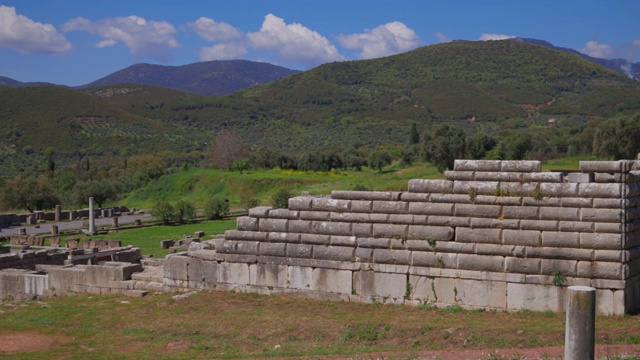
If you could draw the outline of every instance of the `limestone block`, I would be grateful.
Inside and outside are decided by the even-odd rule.
[[[245,263],[230,263],[227,262],[218,264],[219,283],[230,284],[234,286],[239,286],[246,285],[250,284],[249,269],[249,265]]]
[[[537,311],[550,311],[559,312],[564,311],[565,306],[564,295],[564,288],[550,285],[541,285],[512,283],[507,283],[507,310],[512,311],[526,310]]]
[[[569,197],[559,199],[560,203],[557,205],[566,208],[589,208],[593,207],[594,198]]]
[[[562,198],[550,197],[535,198],[531,196],[532,192],[528,192],[530,193],[524,194],[527,196],[522,197],[522,206],[535,206],[539,207],[542,206],[557,207],[561,206]]]
[[[502,211],[502,206],[498,205],[487,205],[465,204],[455,204],[454,211],[454,216],[467,217],[496,218],[500,216]]]
[[[351,202],[351,211],[357,213],[366,213],[371,211],[372,207],[372,201],[362,201],[354,200],[352,201]]]
[[[501,162],[498,160],[477,160],[456,159],[454,162],[454,171],[483,171],[496,172],[501,171]]]
[[[335,199],[348,200],[375,200],[388,201],[395,200],[397,194],[392,192],[372,191],[343,191],[333,190],[331,193],[331,197]]]
[[[362,237],[357,237],[357,246],[367,248],[379,248],[386,249],[390,248],[390,238],[384,238]]]
[[[619,173],[615,174],[607,173],[593,173],[593,181],[597,183],[620,183],[625,182],[628,175]]]
[[[456,284],[457,280],[453,278],[434,278],[433,281],[433,286],[432,290],[434,299],[436,303],[447,304],[456,304],[456,293],[457,289]]]
[[[405,247],[407,250],[414,251],[435,251],[435,246],[432,247],[432,246],[427,239],[421,239],[419,240],[409,240],[405,241]],[[436,244],[433,241],[432,244]]]
[[[282,243],[261,243],[259,247],[260,255],[265,256],[277,256],[282,257],[286,256],[286,245],[288,244]]]
[[[326,221],[330,219],[330,215],[331,213],[327,211],[300,211],[299,216],[301,220],[309,220]]]
[[[589,249],[565,248],[559,248],[545,247],[533,248],[526,248],[527,257],[536,257],[546,259],[556,259],[579,260],[591,260],[593,255],[593,250]]]
[[[352,213],[354,212],[346,213],[339,213],[331,212],[330,215],[330,221],[359,223],[364,222],[371,222],[371,214],[367,213]]]
[[[468,280],[458,279],[456,282],[456,291],[454,295],[456,302],[464,306],[480,307],[485,308],[490,308],[505,309],[507,305],[507,283],[499,281]]]
[[[506,271],[510,273],[531,274],[539,274],[541,267],[541,260],[533,258],[527,258],[505,257],[505,267]]]
[[[326,260],[341,261],[354,261],[355,251],[354,247],[338,246],[334,246],[314,245],[312,251],[314,259]]]
[[[452,193],[454,181],[444,180],[418,179],[411,179],[408,183],[408,192],[417,193]]]
[[[413,291],[411,295],[411,299],[420,301],[426,303],[430,303],[435,302],[434,292],[433,279],[429,278],[425,276],[414,275],[410,275],[409,280],[412,286]]]
[[[347,222],[342,222],[320,221],[313,221],[312,226],[312,232],[316,234],[341,235],[346,236],[350,236],[352,233],[351,227],[351,223]]]
[[[411,265],[415,267],[423,267],[446,268],[456,268],[457,264],[458,254],[454,253],[440,253],[417,251],[413,251],[411,259],[412,259]]]
[[[402,192],[400,198],[401,201],[410,202],[427,202],[431,201],[430,198],[432,194],[430,193],[418,193]],[[352,207],[353,209],[353,204]]]
[[[258,231],[258,219],[256,218],[246,216],[242,216],[237,218],[237,224],[236,228],[237,230],[246,231]]]
[[[257,255],[261,252],[259,252],[259,248],[260,242],[244,241],[242,241],[237,243],[236,248],[236,252],[239,254],[244,254]]]
[[[567,181],[571,183],[590,183],[595,181],[595,178],[593,173],[569,173],[566,177]]]
[[[578,194],[580,197],[591,198],[620,198],[623,193],[623,184],[619,183],[608,183],[604,184],[600,183],[584,183],[579,185],[579,190]]]
[[[473,171],[456,171],[448,170],[444,172],[445,178],[452,181],[459,180],[471,181],[475,180],[475,172]]]
[[[547,247],[562,247],[575,248],[579,247],[579,241],[580,233],[574,232],[564,232],[546,231],[542,231],[542,246]]]
[[[581,211],[581,221],[606,222],[622,222],[624,219],[624,215],[622,209],[605,209],[595,208],[589,209],[584,207]]]
[[[294,289],[303,290],[307,290],[311,289],[312,280],[313,268],[304,266],[288,266],[287,273],[287,288]]]
[[[627,262],[629,253],[628,251],[618,250],[595,250],[593,253],[593,261],[616,262]]]
[[[394,250],[378,249],[374,249],[374,262],[381,264],[391,264],[410,265],[410,260],[411,252],[407,250]]]
[[[264,232],[288,232],[288,226],[289,220],[287,219],[261,218],[263,219],[259,219],[259,231]]]
[[[369,237],[373,236],[373,224],[359,223],[353,223],[352,226],[352,234],[353,236],[362,237]]]
[[[496,219],[486,218],[472,218],[470,228],[487,228],[510,229],[520,229],[520,221],[517,219],[506,219],[500,218]]]
[[[576,221],[580,220],[579,208],[568,208],[546,207],[540,207],[540,220],[553,220],[572,221]]]
[[[301,234],[300,237],[301,243],[306,244],[330,244],[330,237],[329,235],[317,234]]]
[[[539,219],[540,214],[539,213],[539,206],[502,206],[502,216],[506,219]]]
[[[397,274],[381,273],[370,271],[359,271],[353,273],[353,287],[357,294],[365,296],[377,296],[387,298],[396,298],[400,299],[404,297],[406,293],[407,276],[404,274]]]
[[[271,209],[269,213],[269,218],[282,219],[297,219],[299,216],[299,211],[287,209]]]
[[[333,235],[330,237],[330,241],[331,245],[344,246],[348,246],[355,247],[357,244],[356,240],[356,236],[347,236]]]
[[[232,240],[226,240],[220,244],[221,245],[216,248],[217,253],[223,254],[236,253],[237,251],[237,247],[238,241]]]
[[[558,225],[558,230],[562,232],[591,232],[595,231],[595,227],[597,223],[592,222],[574,221],[560,221]]]
[[[580,245],[584,248],[593,249],[616,250],[623,250],[623,234],[605,233],[580,233]]]
[[[408,208],[408,202],[398,201],[373,201],[372,206],[372,212],[376,213],[393,214],[403,214],[407,212]]]
[[[578,183],[540,183],[540,191],[544,197],[578,197]]]
[[[563,172],[534,172],[532,173],[525,173],[523,176],[523,181],[532,182],[553,182],[558,183],[563,181]]]
[[[217,254],[215,250],[208,250],[202,249],[204,250],[201,250],[189,251],[187,256],[199,259],[212,261],[216,261],[216,254]],[[150,265],[153,266],[162,266],[164,265],[164,261],[159,265]]]
[[[520,228],[523,230],[531,230],[552,231],[558,231],[558,221],[550,220],[528,220],[524,219],[520,221]]]
[[[449,216],[453,215],[454,204],[438,203],[423,203],[413,202],[409,204],[409,213],[413,214],[424,215],[432,215]]]
[[[313,198],[309,196],[301,196],[297,197],[289,198],[288,205],[289,210],[308,211],[312,210],[312,204]]]
[[[627,266],[619,263],[607,262],[583,261],[579,261],[577,264],[577,276],[582,277],[595,278],[619,280],[623,280],[626,274],[624,270],[628,270]]]
[[[458,242],[488,243],[493,243],[497,244],[502,242],[502,229],[483,229],[457,228],[455,235],[455,241]]]
[[[476,243],[461,243],[452,241],[448,242],[441,241],[436,243],[436,249],[435,247],[436,252],[441,253],[461,253],[474,254],[476,251]]]
[[[490,244],[484,244],[480,243],[476,245],[476,254],[481,255],[489,255],[510,256],[514,256],[514,251],[516,247],[515,245],[506,245],[498,244],[500,245]]]
[[[308,220],[289,220],[288,227],[288,231],[294,233],[311,233],[311,226],[312,222]]]
[[[504,205],[517,206],[521,206],[522,200],[523,198],[519,196],[506,196],[484,195],[477,195],[474,202],[475,204],[494,205]]]
[[[330,197],[318,197],[314,198],[313,197],[312,208],[315,211],[328,211],[343,212],[350,211],[351,201],[347,200],[334,199]]]
[[[434,193],[430,195],[430,202],[437,203],[454,203],[452,204],[459,203],[468,204],[473,203],[472,198],[467,194],[444,194]]]
[[[49,279],[47,275],[30,273],[26,273],[22,275],[23,283],[22,291],[27,297],[38,296],[43,296],[48,289],[49,291]]]
[[[393,238],[406,239],[407,233],[408,225],[398,224],[381,224],[375,223],[377,224],[373,224],[373,236],[381,238]]]
[[[471,218],[466,217],[440,216],[436,215],[429,215],[427,218],[427,225],[440,226],[463,227],[470,227]]]
[[[475,181],[489,181],[510,182],[521,182],[523,178],[523,172],[475,172]],[[466,180],[465,178],[460,180]]]
[[[163,277],[168,279],[175,280],[181,280],[188,281],[187,265],[189,261],[189,257],[185,256],[170,256],[165,258],[165,261],[163,265]]]
[[[310,289],[317,291],[338,293],[347,294],[351,294],[352,288],[352,272],[345,270],[337,270],[331,269],[315,268],[312,272],[312,278]]]
[[[618,173],[628,171],[631,163],[624,160],[620,160],[618,161],[579,161],[579,168],[581,172],[595,172]]]
[[[260,241],[267,241],[268,235],[266,232],[242,231],[234,230],[227,230],[224,234],[225,238],[231,240],[239,240]]]
[[[268,233],[268,241],[271,242],[278,242],[295,243],[299,243],[301,234],[297,233],[287,232],[282,233],[278,232],[272,232]]]
[[[500,183],[496,181],[455,181],[453,187],[453,192],[457,194],[467,194],[474,193],[477,195],[495,195],[496,189],[498,189]]]
[[[258,206],[260,207],[256,207],[249,209],[249,214],[248,212],[249,217],[264,218],[268,217],[269,212],[272,208],[273,207],[265,206]]]
[[[414,222],[414,215],[408,214],[390,214],[388,219],[390,223],[395,224],[413,224]]]
[[[627,197],[634,197],[640,195],[640,183],[635,182],[637,183],[625,184],[626,188],[625,192]]]
[[[289,257],[304,258],[308,258],[312,257],[312,250],[313,246],[306,244],[287,244],[286,249],[286,256]]]
[[[458,254],[458,269],[465,270],[489,271],[500,272],[504,272],[504,257],[502,256],[474,255],[476,254]]]
[[[373,249],[369,248],[362,248],[360,247],[355,249],[355,261],[358,262],[373,262]]]
[[[571,277],[577,275],[577,261],[573,260],[549,259],[542,259],[540,263],[540,274],[545,275],[551,276],[555,276],[555,274],[559,274],[566,277]]]
[[[254,264],[249,266],[249,274],[250,284],[260,286],[267,287],[271,286],[272,287],[284,288],[287,286],[288,266],[284,265],[268,264]]]
[[[593,207],[598,208],[613,208],[618,209],[623,207],[623,200],[619,198],[596,198],[594,199],[593,200]]]
[[[426,240],[432,238],[436,241],[448,241],[453,240],[454,236],[454,229],[449,226],[433,226],[413,225],[408,226],[408,234],[407,232],[408,239]]]

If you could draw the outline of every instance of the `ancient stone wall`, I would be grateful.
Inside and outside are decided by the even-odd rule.
[[[457,160],[453,171],[446,172],[444,180],[410,180],[406,192],[335,191],[329,196],[303,196],[290,199],[288,209],[253,208],[247,217],[239,218],[237,228],[212,241],[215,250],[194,250],[185,255],[169,256],[164,264],[164,283],[168,288],[234,289],[245,291],[296,293],[325,298],[417,304],[427,302],[442,306],[452,305],[513,311],[521,309],[563,311],[566,285],[585,285],[597,288],[597,312],[605,314],[620,314],[640,310],[640,161],[582,161],[578,172],[542,172],[539,161],[481,161]]]

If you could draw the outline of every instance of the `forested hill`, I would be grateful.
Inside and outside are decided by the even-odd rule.
[[[106,76],[91,83],[78,87],[80,89],[84,89],[102,86],[120,84],[138,84],[153,85],[201,95],[226,95],[248,87],[267,83],[298,72],[298,71],[266,63],[241,60],[230,60],[226,61],[213,61],[201,62],[180,66],[168,66],[149,64],[136,64]]]

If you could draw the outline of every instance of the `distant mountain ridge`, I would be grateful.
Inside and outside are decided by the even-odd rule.
[[[120,84],[141,84],[158,86],[200,95],[211,95],[224,96],[248,87],[267,83],[300,72],[267,63],[242,60],[230,60],[228,61],[215,61],[201,62],[180,66],[168,66],[149,64],[136,64],[113,73],[91,83],[77,87],[79,89],[84,89],[102,86]]]
[[[590,56],[573,49],[556,46],[546,41],[542,40],[527,38],[513,38],[512,41],[520,41],[532,44],[543,46],[580,56],[585,59],[598,64],[622,74],[630,78],[636,79],[640,79],[640,63],[631,63],[624,59],[603,59]]]

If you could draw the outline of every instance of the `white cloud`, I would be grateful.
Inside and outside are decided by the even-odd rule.
[[[437,32],[436,31],[435,36],[439,41],[441,43],[447,43],[452,41],[453,40],[449,37],[439,32]]]
[[[488,33],[483,33],[479,38],[480,41],[504,40],[508,39],[515,38],[515,36],[502,34]]]
[[[94,22],[81,17],[69,20],[62,28],[64,32],[71,31],[85,31],[102,36],[105,40],[98,43],[95,47],[101,47],[112,46],[119,42],[123,42],[128,47],[131,54],[143,57],[147,56],[160,60],[168,60],[171,56],[171,49],[181,47],[175,37],[176,31],[173,25],[163,21],[148,21],[142,17],[134,16],[110,18]]]
[[[247,34],[250,45],[257,50],[266,51],[275,53],[287,62],[293,64],[303,64],[308,66],[312,66],[331,61],[342,60],[343,58],[333,44],[324,37],[300,24],[295,23],[291,24],[286,24],[283,19],[269,13],[265,18],[260,31]]]
[[[209,47],[205,47],[201,49],[198,54],[201,60],[204,61],[218,60],[233,59],[246,54],[247,50],[245,46],[241,44],[235,43],[226,43],[224,44],[219,44]]]
[[[613,49],[611,45],[604,44],[600,44],[595,41],[587,41],[585,48],[581,49],[580,52],[593,57],[598,58],[605,58],[610,57],[614,53]]]
[[[349,49],[362,49],[360,57],[365,59],[381,57],[396,54],[410,50],[418,46],[422,42],[412,29],[408,28],[405,24],[395,21],[377,27],[360,34],[340,35],[338,39],[341,45]]]
[[[208,41],[221,41],[223,42],[241,39],[243,37],[243,33],[227,23],[221,22],[217,22],[209,18],[201,17],[194,22],[188,23],[188,26],[194,30],[199,36]]]
[[[66,52],[72,49],[71,44],[52,25],[36,22],[22,15],[18,15],[15,8],[0,5],[0,47],[7,47],[23,54],[44,53],[61,53]]]

